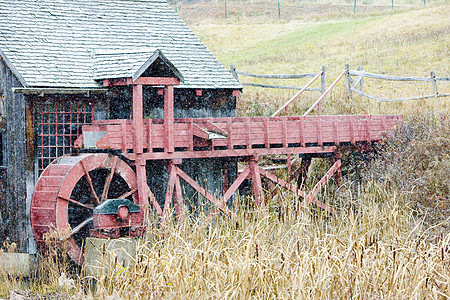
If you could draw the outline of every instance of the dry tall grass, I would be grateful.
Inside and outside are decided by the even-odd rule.
[[[437,237],[431,242],[432,229],[422,230],[420,220],[415,220],[413,213],[406,207],[402,196],[386,190],[384,186],[370,184],[361,189],[356,198],[349,199],[349,205],[339,210],[331,217],[317,216],[308,211],[296,215],[293,201],[284,200],[282,215],[267,211],[248,213],[240,211],[237,223],[222,219],[208,228],[198,226],[198,219],[166,228],[162,240],[156,235],[144,241],[140,249],[135,268],[127,273],[123,272],[97,283],[96,297],[111,294],[115,291],[124,297],[132,299],[153,298],[215,298],[236,299],[259,298],[264,299],[319,298],[323,299],[346,298],[364,299],[371,298],[443,298],[450,293],[449,253],[450,237],[448,233]]]
[[[428,210],[428,216],[423,213],[423,208],[434,208],[434,204],[426,206],[431,197],[448,206],[450,201],[448,194],[450,150],[447,146],[436,148],[449,136],[448,113],[418,113],[407,116],[406,126],[401,129],[393,140],[386,141],[378,155],[362,172],[362,179],[359,183],[349,180],[336,191],[321,194],[322,200],[332,204],[337,209],[330,217],[312,208],[297,214],[298,200],[286,194],[268,200],[268,210],[245,209],[248,199],[240,198],[237,220],[220,217],[211,226],[203,226],[202,217],[191,218],[181,224],[171,223],[162,229],[154,222],[149,225],[153,230],[142,241],[134,268],[126,271],[119,268],[117,273],[99,280],[94,295],[101,298],[114,293],[130,299],[152,298],[157,299],[193,298],[258,299],[329,299],[340,298],[363,299],[446,299],[450,293],[450,237],[448,212]],[[413,166],[425,173],[410,171]],[[421,195],[427,195],[427,201],[421,201]],[[428,162],[440,161],[439,165]],[[433,213],[436,218],[428,217]]]
[[[33,294],[61,297],[112,299],[119,297],[130,299],[218,298],[233,299],[262,298],[332,299],[337,298],[372,299],[447,299],[450,294],[450,278],[449,183],[450,165],[448,101],[434,99],[416,103],[378,104],[359,98],[344,102],[342,89],[337,89],[324,103],[324,113],[379,113],[406,112],[406,126],[380,148],[379,154],[356,178],[350,176],[340,188],[329,186],[320,198],[335,208],[334,215],[328,216],[312,208],[297,213],[298,200],[286,192],[268,200],[267,210],[247,209],[249,198],[236,198],[240,205],[235,221],[220,216],[209,226],[204,226],[202,216],[191,217],[182,223],[171,222],[162,229],[156,220],[149,220],[147,236],[141,240],[134,266],[128,270],[118,267],[112,272],[94,280],[71,273],[77,281],[74,289],[68,290],[58,286],[58,276],[70,270],[60,251],[48,251],[32,280],[16,279],[0,271],[0,297],[6,297],[11,289],[27,289]],[[216,24],[214,28],[199,23],[196,28],[225,63],[241,62],[249,71],[272,73],[289,73],[318,70],[322,64],[337,72],[346,63],[365,66],[367,70],[397,75],[421,75],[434,69],[440,74],[448,73],[448,5],[393,15],[369,17],[367,20],[343,20],[315,25],[307,22],[269,24]],[[243,115],[266,115],[292,94],[284,91],[276,95],[251,92],[242,98],[239,109]],[[291,107],[297,113],[303,112],[314,97],[308,96]],[[389,87],[382,96],[397,96],[410,88]],[[367,81],[366,89],[379,92],[378,84]],[[282,41],[293,38],[301,42],[283,47]],[[264,29],[275,34],[267,40],[260,34]],[[264,48],[275,49],[274,55],[264,55]],[[52,249],[61,249],[62,245],[54,241]],[[299,35],[299,28],[308,31],[305,36]],[[223,34],[224,28],[231,29],[231,35]],[[440,113],[426,113],[432,107]],[[269,67],[279,65],[279,70],[273,71]],[[423,89],[414,87],[414,92],[422,93]],[[269,43],[269,47],[260,47],[260,43]],[[316,33],[320,38],[311,40]]]

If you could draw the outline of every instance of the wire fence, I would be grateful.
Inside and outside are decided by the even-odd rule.
[[[196,9],[200,9],[202,17],[208,17],[205,9],[209,8],[211,12],[209,17],[218,18],[228,18],[234,16],[256,16],[264,15],[271,18],[276,18],[286,20],[291,19],[293,15],[297,15],[303,13],[314,14],[319,7],[321,12],[332,11],[339,13],[346,12],[356,14],[399,9],[411,7],[416,7],[446,3],[448,2],[444,0],[260,0],[256,1],[252,0],[170,0],[169,2],[178,13],[183,14],[192,9],[190,6],[197,4]]]

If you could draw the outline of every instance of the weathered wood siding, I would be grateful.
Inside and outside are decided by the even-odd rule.
[[[29,233],[28,229],[26,177],[28,174],[26,166],[27,159],[26,154],[26,119],[25,115],[26,107],[26,102],[23,94],[14,94],[11,89],[13,87],[19,87],[22,85],[0,57],[0,87],[1,93],[4,97],[5,113],[5,127],[4,140],[6,169],[2,171],[2,175],[1,180],[3,180],[1,187],[3,196],[0,200],[0,241],[15,242],[18,246],[18,250],[24,252],[28,251],[28,241]]]

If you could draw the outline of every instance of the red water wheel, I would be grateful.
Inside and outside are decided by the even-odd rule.
[[[84,259],[82,248],[85,239],[93,230],[93,210],[101,203],[109,199],[114,199],[118,198],[127,199],[133,202],[137,202],[137,190],[136,175],[130,166],[116,156],[102,153],[98,154],[83,154],[76,156],[64,156],[57,159],[43,171],[36,185],[31,204],[31,222],[35,238],[40,247],[44,246],[45,234],[55,229],[59,236],[67,240],[68,253],[72,260],[81,265]]]

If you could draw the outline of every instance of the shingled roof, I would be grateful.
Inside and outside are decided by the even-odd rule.
[[[89,88],[101,86],[99,79],[136,76],[146,63],[150,62],[157,57],[161,58],[178,72],[183,81],[180,87],[195,88],[227,88],[236,89],[243,88],[170,7],[165,1],[158,0],[0,0],[0,55],[25,86],[34,87],[68,87]]]

